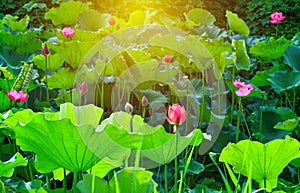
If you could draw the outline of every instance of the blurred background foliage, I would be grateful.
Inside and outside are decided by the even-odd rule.
[[[166,0],[162,1],[154,0],[108,0],[104,1],[96,0],[80,0],[83,2],[92,2],[92,7],[103,13],[109,13],[124,19],[127,20],[131,12],[135,10],[145,10],[151,8],[165,12],[170,15],[183,18],[185,13],[192,9],[197,7],[205,9],[211,12],[216,18],[216,22],[215,24],[221,28],[226,28],[226,21],[225,14],[226,10],[230,10],[236,13],[246,22],[250,29],[251,35],[263,36],[270,36],[275,35],[276,28],[277,26],[277,35],[283,35],[288,39],[293,37],[295,33],[299,32],[300,26],[299,17],[300,19],[300,7],[299,0],[267,0],[263,1],[257,0],[187,0]],[[62,2],[69,1],[67,0],[0,0],[0,19],[4,17],[5,14],[10,14],[19,16],[19,18],[29,15],[30,17],[30,27],[38,27],[49,25],[49,21],[43,19],[44,13],[52,7],[57,7]],[[275,12],[282,12],[286,19],[281,25],[269,25],[270,13]]]

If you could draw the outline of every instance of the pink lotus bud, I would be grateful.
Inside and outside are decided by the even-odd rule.
[[[45,44],[42,50],[42,54],[45,56],[51,55],[50,54],[50,52],[48,47],[47,44]]]
[[[173,59],[172,58],[170,55],[165,55],[163,59],[164,62],[167,63],[171,63]]]
[[[180,105],[176,103],[171,106],[169,106],[168,115],[168,117],[166,118],[169,123],[175,125],[181,125],[186,119],[186,113],[185,108],[180,106]]]
[[[120,28],[120,24],[118,22],[116,25],[116,29],[119,30]]]
[[[146,96],[143,96],[142,99],[142,106],[144,107],[150,104],[149,103],[149,102]]]
[[[130,103],[126,102],[125,107],[125,111],[128,113],[132,113],[133,111],[133,107]]]
[[[78,89],[79,93],[84,94],[88,91],[87,90],[88,86],[86,82],[83,82],[79,87]]]
[[[114,26],[116,22],[114,18],[112,18],[112,17],[108,19],[108,23],[113,26],[113,24]]]
[[[62,35],[68,38],[73,37],[75,35],[75,31],[71,28],[70,27],[67,27],[63,28],[63,29],[61,33]]]

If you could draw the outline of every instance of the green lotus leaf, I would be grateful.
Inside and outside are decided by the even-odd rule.
[[[291,67],[292,67],[294,71],[300,71],[300,65],[299,61],[300,55],[300,46],[296,46],[292,45],[293,46],[289,46],[286,50],[284,54],[284,59],[287,64]]]
[[[78,1],[71,1],[67,2],[62,2],[58,8],[52,8],[46,13],[44,18],[47,19],[51,19],[53,24],[57,26],[58,25],[62,24],[67,25],[75,25],[78,19],[78,16],[83,12],[89,8],[90,3],[85,4]]]
[[[165,48],[172,48],[172,51],[175,51],[184,56],[189,57],[189,59],[193,60],[194,64],[194,69],[191,70],[195,71],[199,71],[198,72],[207,68],[211,67],[212,60],[214,55],[211,52],[212,50],[208,48],[204,41],[200,41],[196,38],[198,37],[190,36],[189,36],[169,34],[170,35],[156,35],[152,38],[150,39],[149,43],[154,46],[157,46]],[[214,49],[218,48],[219,47],[214,47]]]
[[[195,144],[197,147],[202,141],[203,137],[202,132],[198,129],[196,129],[191,133],[187,136],[180,136],[179,133],[175,135],[170,133],[167,133],[162,125],[160,125],[153,127],[143,122],[143,119],[139,116],[136,115],[132,117],[130,114],[123,112],[117,112],[112,114],[109,118],[103,121],[98,129],[105,127],[109,124],[115,126],[106,130],[106,134],[114,141],[121,146],[129,148],[133,150],[141,150],[141,156],[144,156],[158,163],[163,164],[167,163],[171,161],[189,145]]]
[[[81,138],[77,127],[72,124],[68,119],[53,121],[46,120],[44,115],[42,114],[38,116],[25,126],[20,125],[15,128],[16,134],[16,139],[17,143],[23,151],[32,151],[37,154],[35,166],[38,171],[42,173],[47,173],[61,167],[73,172],[86,171],[100,160],[94,153],[89,150],[87,146]],[[87,125],[79,126],[87,130],[94,130],[93,126]]]
[[[78,21],[81,28],[85,30],[96,31],[97,31],[101,28],[104,28],[109,26],[108,20],[110,17],[110,15],[108,14],[102,14],[97,11],[92,9],[88,9],[81,14],[79,16]]]
[[[228,24],[231,30],[244,35],[244,36],[248,36],[250,32],[250,31],[246,23],[240,18],[239,18],[237,14],[233,13],[230,11],[226,10],[226,15]]]
[[[271,83],[272,88],[274,89],[276,93],[280,93],[280,92],[294,88],[300,86],[300,72],[284,71],[276,71],[270,75],[268,79]]]
[[[30,17],[28,16],[24,16],[26,17],[19,19],[21,20],[18,20],[18,16],[13,16],[9,14],[6,14],[2,20],[2,24],[6,25],[6,26],[15,31],[22,32],[26,30],[30,20]]]
[[[255,55],[253,56],[258,56],[265,60],[272,60],[277,59],[283,56],[284,53],[289,46],[293,44],[293,41],[289,40],[288,40],[283,36],[278,39],[273,38],[275,37],[269,37],[271,38],[267,41],[262,41],[258,42],[253,46],[250,49],[250,54]]]
[[[293,119],[289,119],[283,122],[281,122],[277,123],[274,127],[275,129],[279,129],[283,130],[292,131],[298,126],[299,122],[299,118],[295,118]]]
[[[129,152],[129,149],[121,146],[116,143],[109,138],[106,132],[112,128],[108,126],[105,127],[102,132],[95,132],[95,129],[101,117],[103,110],[93,105],[80,106],[78,107],[74,106],[70,103],[60,105],[61,112],[57,113],[39,113],[27,124],[21,123],[15,127],[16,137],[17,144],[25,151],[32,151],[37,154],[35,162],[35,166],[38,171],[42,173],[47,173],[55,170],[59,168],[63,168],[72,172],[86,171],[87,170],[96,164],[102,159],[106,157],[113,160],[123,160]],[[120,135],[120,133],[116,133],[116,135]]]
[[[39,40],[40,32],[38,31],[31,31],[29,30],[25,32],[15,34],[8,32],[0,30],[0,41],[2,46],[1,47],[1,52],[3,52],[3,56],[7,51],[6,52],[5,49],[12,50],[18,54],[19,56],[18,58],[27,56],[28,57],[36,51],[40,50],[41,48],[41,43],[43,43]],[[20,63],[20,60],[17,62]]]
[[[254,77],[251,79],[251,83],[258,87],[266,86],[270,86],[271,84],[269,80],[268,79],[270,75],[271,74],[275,72],[283,70],[287,70],[287,66],[285,65],[278,65],[274,66],[270,69],[269,69],[262,71],[257,71]]]
[[[190,10],[189,9],[188,13],[184,14],[186,20],[186,24],[189,29],[191,29],[195,27],[196,26],[209,25],[213,25],[213,24],[216,20],[214,16],[208,11],[200,8],[195,8]]]
[[[223,39],[214,39],[209,41],[202,39],[200,41],[205,47],[209,52],[212,57],[213,55],[214,60],[217,65],[215,65],[213,66],[214,70],[214,73],[217,78],[218,79],[222,78],[222,73],[223,75],[226,66],[230,64],[232,64],[227,62],[228,60],[226,57],[226,52],[227,52],[231,53],[233,50],[232,44],[231,46],[230,43],[226,41],[225,43]]]
[[[3,121],[4,123],[12,128],[15,128],[18,124],[19,122],[25,125],[32,121],[37,115],[41,114],[43,113],[36,113],[34,112],[30,109],[24,109],[26,110],[19,111],[14,114]]]
[[[245,45],[245,41],[243,40],[233,40],[232,43],[233,47],[235,51],[232,56],[233,58],[234,63],[236,66],[237,70],[249,70],[250,68],[250,59],[247,53],[247,50]]]
[[[109,193],[113,193],[117,192],[122,193],[134,192],[145,193],[152,193],[156,189],[157,185],[152,179],[153,172],[147,171],[143,168],[125,168],[117,173],[109,182],[107,182],[101,178],[90,175],[85,175],[82,180],[77,184],[77,188],[83,193],[90,193],[94,192]],[[118,182],[118,184],[115,183]]]
[[[48,78],[48,88],[52,90],[53,89],[69,89],[73,87],[75,81],[75,77],[76,73],[69,68],[62,68],[60,71],[55,73]]]
[[[57,53],[70,65],[74,68],[78,68],[83,62],[89,60],[90,58],[91,57],[87,58],[87,55],[89,51],[96,43],[95,41],[83,41],[85,42],[77,41],[72,41],[68,42],[61,42],[57,44],[49,44],[49,48],[53,49],[56,53]],[[87,37],[85,34],[84,37]],[[96,36],[98,35],[100,34],[96,34]]]
[[[27,161],[23,158],[21,154],[17,152],[11,159],[5,162],[1,162],[0,160],[0,177],[11,177],[13,175],[14,169],[15,168],[19,166],[25,166],[27,165]]]
[[[63,64],[64,60],[61,58],[59,54],[52,54],[48,56],[48,60],[51,61],[48,63],[47,70],[55,71],[59,69]],[[46,70],[45,61],[46,60],[44,55],[40,54],[37,54],[39,55],[35,55],[32,59],[32,62],[39,68],[45,71]]]
[[[103,109],[91,104],[82,106],[76,106],[71,103],[65,103],[61,105],[60,106],[59,119],[63,119],[66,118],[70,119],[72,124],[77,125],[92,125],[95,127],[97,126],[100,120],[103,113]],[[52,114],[54,113],[49,113]]]
[[[277,180],[279,175],[288,164],[292,160],[300,157],[300,144],[297,140],[287,136],[284,140],[282,139],[277,139],[272,141],[265,144],[256,141],[244,140],[241,141],[236,144],[229,143],[226,148],[223,149],[219,158],[220,162],[224,162],[234,166],[235,172],[243,174],[244,176],[248,176],[249,172],[250,165],[252,165],[252,174],[251,178],[258,182],[261,188],[265,187],[268,192],[277,187]]]

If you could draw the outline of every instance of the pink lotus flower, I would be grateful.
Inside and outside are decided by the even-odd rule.
[[[88,86],[86,82],[83,82],[79,87],[78,89],[79,93],[84,94],[88,91],[87,90]]]
[[[19,92],[13,89],[11,91],[6,93],[6,94],[9,98],[11,101],[22,102],[26,102],[28,99],[28,94],[22,91]]]
[[[246,84],[245,82],[241,82],[240,79],[233,81],[233,85],[239,89],[236,91],[236,95],[239,96],[246,96],[250,94],[253,89],[254,91],[254,87],[250,84]]]
[[[163,59],[164,62],[167,63],[171,63],[173,59],[170,55],[165,55]]]
[[[63,29],[61,33],[62,35],[68,38],[73,37],[75,35],[75,31],[71,28],[70,27],[67,27],[63,28]]]
[[[144,108],[146,106],[149,105],[149,102],[146,96],[143,96],[142,98],[142,102],[141,103]]]
[[[282,15],[282,12],[273,12],[270,16],[271,18],[270,23],[273,24],[280,24],[282,20],[283,21],[285,18],[286,17]]]
[[[51,55],[50,54],[50,52],[48,46],[45,44],[42,50],[42,54],[45,56]]]
[[[285,19],[285,16],[282,15],[282,12],[274,12],[270,15],[272,21],[273,20],[277,20],[281,21]]]
[[[109,18],[108,21],[109,24],[113,26],[113,24],[114,26],[116,22],[114,18]]]
[[[176,103],[171,106],[169,106],[168,115],[168,117],[166,117],[167,121],[171,124],[176,125],[181,125],[186,119],[186,113],[185,108],[180,106],[180,105]]]

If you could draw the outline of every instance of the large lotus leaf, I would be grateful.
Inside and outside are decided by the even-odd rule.
[[[110,26],[109,25],[108,20],[110,17],[110,15],[108,14],[102,14],[97,11],[98,10],[89,9],[80,14],[78,18],[78,19],[80,27],[85,30],[97,31],[101,28]]]
[[[85,175],[82,180],[77,184],[77,188],[83,193],[101,192],[102,193],[113,193],[117,192],[122,193],[134,192],[145,193],[152,193],[156,189],[157,185],[152,179],[153,172],[147,171],[143,168],[126,168],[116,173],[117,174],[108,182],[100,178],[90,175]],[[115,183],[118,182],[118,184]]]
[[[68,42],[61,42],[57,44],[49,44],[49,48],[53,49],[56,52],[70,65],[74,68],[78,68],[84,61],[84,60],[88,60],[91,58],[86,58],[86,56],[88,52],[96,43],[95,41],[88,41],[84,42],[78,41],[72,41]]]
[[[52,90],[53,89],[68,89],[72,88],[74,84],[75,78],[76,73],[69,68],[62,68],[60,71],[55,73],[48,78],[48,88]]]
[[[6,53],[3,49],[13,50],[20,55],[29,54],[31,54],[36,51],[40,50],[41,46],[41,41],[39,40],[39,36],[40,32],[38,31],[28,31],[15,34],[8,32],[0,30],[0,41],[3,45],[1,47],[2,52]]]
[[[196,147],[200,144],[203,138],[202,132],[198,129],[196,129],[191,133],[187,136],[180,136],[179,133],[175,135],[170,133],[167,133],[162,125],[160,125],[153,127],[143,122],[143,120],[140,116],[136,116],[132,117],[130,114],[123,112],[117,112],[112,114],[109,118],[103,121],[100,128],[107,127],[106,125],[110,124],[114,126],[106,130],[106,134],[114,141],[121,146],[129,148],[133,150],[141,150],[141,155],[146,157],[158,163],[163,164],[170,162],[172,160],[189,145],[193,145],[195,143]],[[128,142],[133,141],[130,143]]]
[[[231,30],[244,35],[244,36],[248,36],[250,32],[250,31],[246,23],[240,18],[239,18],[237,14],[233,13],[230,11],[226,10],[226,13],[227,21]]]
[[[255,141],[245,140],[241,141],[236,144],[229,144],[221,153],[220,158],[220,162],[224,162],[230,164],[234,167],[235,171],[244,175],[248,177],[250,165],[252,165],[252,174],[251,178],[258,182],[260,187],[265,187],[269,193],[274,188],[276,188],[278,176],[289,163],[292,160],[300,157],[300,144],[297,140],[290,137],[286,136],[285,140],[281,139],[277,139],[272,141],[265,144]]]
[[[208,11],[200,8],[195,8],[190,10],[185,14],[186,24],[189,29],[191,29],[196,26],[207,25],[213,25],[213,24],[216,20],[214,16]]]
[[[52,8],[46,13],[44,18],[47,19],[51,19],[53,24],[56,25],[64,24],[65,25],[75,25],[77,21],[79,15],[83,12],[89,8],[90,3],[84,4],[86,3],[82,3],[79,1],[71,1],[67,2],[62,2],[58,8]]]
[[[91,104],[82,106],[76,106],[71,103],[65,103],[60,105],[59,119],[62,119],[66,118],[70,119],[72,124],[77,125],[92,125],[95,127],[97,126],[100,120],[103,113],[103,109]]]
[[[233,58],[234,63],[236,66],[237,70],[249,70],[250,68],[250,59],[247,53],[247,50],[245,45],[245,41],[241,39],[242,40],[233,40],[232,43],[233,47],[235,51],[232,56]]]
[[[5,162],[1,162],[0,160],[0,177],[11,177],[13,175],[14,169],[15,168],[19,166],[25,166],[27,165],[27,161],[23,158],[21,154],[17,152],[11,159]]]
[[[19,19],[21,20],[18,20],[18,16],[13,16],[9,14],[6,14],[4,18],[2,20],[2,24],[6,25],[6,26],[15,31],[17,31],[22,32],[26,30],[30,20],[30,17],[28,16],[24,16],[26,17]]]
[[[286,50],[284,54],[284,59],[287,64],[291,67],[292,67],[294,71],[300,71],[300,64],[299,60],[300,56],[300,46],[296,46],[292,45],[293,46],[289,46]]]
[[[52,54],[48,56],[48,63],[47,70],[55,71],[59,69],[62,65],[64,61],[59,54]],[[39,68],[45,71],[46,70],[45,61],[46,60],[44,55],[40,54],[37,54],[39,55],[35,55],[32,59],[32,62]]]
[[[32,121],[37,115],[41,114],[43,113],[35,113],[30,109],[24,109],[26,110],[19,111],[11,116],[7,118],[3,121],[4,123],[12,128],[15,128],[18,124],[20,122],[25,125]]]
[[[89,125],[75,127],[68,119],[53,121],[48,121],[43,114],[37,116],[31,122],[24,126],[19,125],[15,129],[17,143],[23,151],[32,151],[37,154],[37,163],[36,168],[39,172],[44,173],[52,172],[53,170],[61,167],[73,172],[86,171],[100,160],[95,154],[88,149],[88,147],[79,134],[78,127],[82,127],[86,130],[94,130],[93,126]]]
[[[262,137],[260,139],[263,143],[276,139],[283,139],[286,135],[290,135],[292,133],[291,132],[284,130],[282,130],[274,129],[274,127],[277,123],[282,121],[281,115],[273,111],[264,111],[262,114],[262,124],[261,122],[262,128],[260,128],[260,119],[259,117],[261,116],[259,112],[257,112],[256,119],[255,119],[253,124],[252,125],[252,131],[256,132],[260,132],[261,135],[262,133]]]
[[[230,61],[228,64],[228,58],[227,60],[226,53],[228,52],[232,52],[233,49],[229,42],[224,42],[224,40],[222,39],[214,39],[209,41],[202,39],[201,38],[201,42],[214,58],[214,62],[213,67],[214,73],[217,79],[221,79],[224,72],[226,66],[232,63]]]
[[[152,38],[149,43],[154,46],[157,46],[170,49],[177,52],[182,55],[188,57],[192,60],[196,66],[196,70],[199,71],[203,70],[207,68],[211,67],[213,53],[210,53],[210,49],[206,47],[206,44],[192,36],[182,36],[170,34],[171,35],[157,35]]]
[[[268,41],[262,41],[258,42],[253,46],[250,48],[250,52],[252,55],[261,57],[262,59],[269,60],[277,59],[283,56],[284,53],[289,46],[293,44],[294,43],[290,40],[287,40],[283,35],[281,38],[277,39],[273,38],[275,37],[270,37]]]
[[[276,93],[279,93],[285,90],[288,90],[299,86],[300,84],[300,72],[284,71],[277,71],[270,75],[268,79],[271,83],[272,88],[274,89]]]
[[[269,80],[268,79],[270,75],[271,74],[277,71],[283,70],[287,70],[287,66],[285,65],[276,65],[270,69],[262,71],[257,71],[253,78],[251,79],[251,83],[258,87],[266,86],[270,86],[271,84]]]

